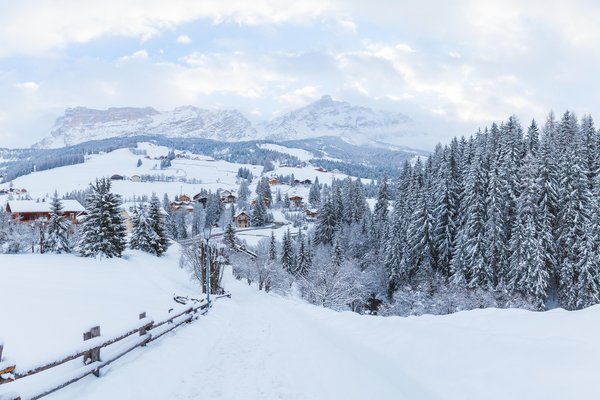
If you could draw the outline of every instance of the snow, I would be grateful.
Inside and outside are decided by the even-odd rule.
[[[510,309],[486,309],[463,312],[447,316],[387,317],[362,316],[348,312],[340,313],[306,304],[302,300],[260,292],[226,273],[224,283],[233,298],[218,300],[208,315],[124,357],[102,370],[101,379],[90,376],[48,397],[52,400],[125,398],[166,399],[427,399],[462,400],[526,398],[537,399],[599,398],[600,387],[595,384],[600,353],[595,332],[600,323],[600,305],[576,312],[560,310],[541,313]],[[34,255],[0,256],[0,268],[5,298],[15,299],[11,307],[3,307],[0,329],[5,340],[5,354],[16,360],[19,368],[59,355],[81,343],[81,333],[91,326],[100,323],[103,335],[108,336],[136,323],[137,314],[143,310],[156,319],[164,317],[167,307],[173,307],[172,293],[192,295],[199,290],[189,282],[188,275],[177,266],[177,249],[173,247],[165,258],[158,259],[136,252],[129,252],[126,260],[91,260],[70,256]],[[33,389],[10,384],[0,386],[0,394],[9,391],[27,392]],[[41,335],[38,327],[47,327]]]
[[[15,359],[19,370],[56,358],[78,347],[82,343],[81,334],[92,326],[100,325],[102,335],[106,337],[121,333],[133,324],[137,326],[139,313],[146,311],[148,316],[157,320],[166,316],[168,309],[178,305],[172,300],[173,294],[200,296],[200,290],[189,281],[189,274],[178,267],[178,245],[173,245],[164,257],[159,258],[137,251],[128,251],[125,259],[95,259],[78,257],[74,255],[32,254],[0,255],[0,275],[2,279],[2,298],[11,300],[12,306],[3,308],[0,320],[0,330],[5,341],[5,355]]]
[[[314,158],[315,158],[314,154],[308,151],[301,149],[288,147],[272,143],[265,143],[263,144],[258,144],[258,147],[269,150],[275,151],[280,153],[287,154],[297,157],[301,161],[307,162]]]
[[[163,175],[178,178],[197,179],[202,183],[192,184],[178,181],[172,182],[135,182],[128,180],[118,181],[112,181],[113,191],[128,198],[156,193],[160,196],[166,192],[172,199],[175,195],[186,194],[192,196],[197,193],[203,188],[214,192],[218,189],[236,190],[238,186],[236,177],[239,167],[249,168],[257,177],[262,170],[261,166],[234,163],[218,160],[213,160],[205,156],[186,153],[191,159],[177,158],[172,161],[172,167],[163,170],[159,169],[160,161],[153,158],[167,155],[169,148],[146,143],[139,143],[138,149],[145,150],[151,159],[147,159],[143,156],[133,154],[129,149],[120,149],[104,154],[92,155],[82,164],[61,167],[29,174],[18,178],[13,181],[15,187],[27,188],[29,195],[33,198],[45,197],[58,189],[59,195],[70,191],[87,189],[90,183],[99,177],[111,176],[117,174],[128,178],[134,175]],[[142,165],[137,167],[137,159],[142,159]],[[8,184],[2,186],[8,188]]]
[[[51,199],[45,199],[45,201],[25,200],[14,200],[8,202],[10,209],[13,213],[36,212],[40,212],[47,213],[51,212]],[[63,212],[82,212],[86,209],[76,200],[61,200]]]

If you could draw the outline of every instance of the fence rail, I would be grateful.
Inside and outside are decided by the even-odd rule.
[[[2,358],[3,345],[0,341],[0,385],[27,378],[80,358],[83,358],[83,366],[66,374],[61,381],[50,385],[27,399],[36,400],[63,388],[91,374],[98,377],[100,369],[106,366],[137,348],[142,347],[184,324],[192,322],[199,314],[204,315],[208,312],[210,305],[204,299],[177,311],[167,319],[157,322],[147,317],[145,312],[139,314],[139,319],[133,327],[122,333],[109,337],[101,337],[100,332],[100,326],[96,326],[83,333],[83,344],[70,352],[68,356],[22,371],[18,370],[16,362],[7,358]],[[138,339],[131,341],[117,351],[110,353],[105,357],[101,357],[100,350],[122,341],[138,333]],[[20,396],[15,393],[0,393],[0,400],[21,400]],[[229,293],[212,297],[214,298],[231,297]]]

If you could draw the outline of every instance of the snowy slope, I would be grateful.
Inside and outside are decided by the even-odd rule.
[[[134,154],[128,149],[118,149],[108,153],[89,156],[83,164],[71,165],[33,173],[19,177],[12,182],[14,187],[27,189],[29,195],[35,198],[46,197],[58,190],[59,195],[75,190],[85,189],[97,178],[118,174],[129,178],[134,175],[163,175],[176,178],[174,182],[151,182],[113,181],[113,191],[128,198],[135,196],[168,193],[172,199],[175,195],[185,194],[193,196],[203,188],[214,192],[218,189],[237,190],[239,186],[236,176],[239,168],[244,167],[250,169],[255,177],[260,177],[263,168],[256,165],[233,163],[204,156],[186,153],[189,158],[177,158],[172,161],[172,166],[163,170],[159,169],[160,161],[154,158],[167,155],[169,148],[148,143],[138,143],[138,150],[145,150],[150,159]],[[313,180],[318,176],[320,183],[331,183],[332,178],[343,179],[348,176],[342,173],[318,172],[312,165],[301,168],[289,167],[278,167],[267,175],[281,175],[295,174],[296,178]],[[304,197],[308,196],[308,187],[298,187],[298,194]],[[201,183],[181,183],[178,178],[196,179]],[[288,192],[289,186],[272,187],[274,192],[278,187],[284,193]],[[6,196],[0,196],[0,206],[4,204]],[[9,183],[0,185],[0,189],[9,187]],[[251,188],[253,190],[259,179],[255,179]],[[142,160],[142,165],[137,167],[138,158]]]
[[[447,316],[397,317],[371,317],[319,308],[297,300],[259,292],[226,274],[225,283],[233,298],[218,301],[209,315],[148,346],[147,350],[134,352],[104,370],[101,378],[89,377],[47,398],[53,400],[90,399],[286,399],[471,400],[540,399],[551,400],[600,398],[600,387],[595,383],[600,352],[595,332],[600,321],[600,306],[574,312],[559,310],[542,313],[514,310],[485,309],[463,312]],[[21,299],[1,320],[7,355],[24,362],[33,360],[51,343],[59,343],[50,351],[59,352],[68,339],[80,340],[80,332],[93,323],[106,323],[109,330],[130,319],[139,310],[160,310],[171,291],[194,291],[172,258],[147,266],[139,254],[133,254],[131,260],[83,260],[68,256],[56,256],[58,260],[42,267],[36,260],[48,260],[47,256],[0,256],[7,297]],[[40,323],[65,326],[61,331],[40,337],[31,327]],[[64,294],[48,301],[48,292],[53,289]],[[23,321],[22,315],[34,313],[37,318]],[[7,261],[20,259],[19,265]]]

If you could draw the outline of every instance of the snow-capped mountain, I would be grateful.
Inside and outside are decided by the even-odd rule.
[[[64,115],[58,118],[50,132],[50,136],[37,143],[32,147],[41,148],[55,148],[73,145],[92,140],[106,139],[119,136],[147,134],[152,135],[163,135],[168,137],[187,138],[196,137],[227,141],[248,140],[256,138],[256,132],[251,123],[238,110],[218,110],[214,111],[188,106],[183,106],[167,112],[160,112],[150,107],[142,108],[125,107],[121,108],[110,108],[106,110],[98,110],[79,107],[67,109]]]
[[[283,115],[271,121],[259,125],[259,132],[263,133],[267,139],[276,140],[294,140],[325,136],[337,136],[352,144],[364,144],[381,142],[391,144],[402,144],[402,136],[410,134],[415,130],[410,118],[401,113],[376,110],[370,108],[352,105],[346,102],[332,100],[330,96],[326,95],[319,100],[306,106]]]
[[[324,96],[319,100],[300,109],[289,112],[270,121],[257,124],[256,128],[238,110],[208,110],[189,106],[179,107],[171,111],[161,112],[149,107],[143,108],[110,108],[106,110],[98,110],[79,107],[67,109],[64,115],[58,118],[48,137],[37,143],[32,147],[41,148],[55,148],[73,145],[89,141],[129,135],[162,135],[174,138],[204,138],[230,142],[235,141],[265,139],[278,141],[297,140],[326,136],[335,136],[353,144],[402,144],[402,138],[415,133],[412,121],[401,113],[384,111],[352,105],[346,102],[336,101],[329,96]]]

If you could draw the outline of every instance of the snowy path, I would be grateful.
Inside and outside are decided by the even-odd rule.
[[[473,400],[538,399],[551,400],[600,398],[600,386],[596,384],[600,354],[597,333],[600,323],[600,305],[576,312],[557,310],[544,313],[534,313],[521,310],[476,310],[445,316],[427,316],[406,318],[361,316],[350,312],[339,313],[309,305],[297,300],[259,292],[226,274],[225,283],[233,298],[219,300],[208,315],[149,345],[147,349],[134,351],[103,370],[101,378],[89,377],[46,398],[56,400],[91,399],[223,399],[282,399]],[[139,253],[131,253],[128,260],[97,261],[68,256],[18,256],[19,263],[8,267],[16,257],[1,256],[0,263],[9,298],[24,298],[19,293],[28,293],[28,303],[3,310],[0,316],[0,329],[9,353],[23,366],[52,354],[59,354],[82,339],[80,332],[92,322],[101,321],[104,334],[121,330],[142,307],[156,317],[171,302],[171,293],[193,293],[197,288],[190,284],[187,273],[178,269],[175,247],[169,256],[156,260]],[[39,338],[35,326],[61,326]],[[61,265],[37,265],[43,261],[61,261]],[[37,318],[24,318],[35,306]]]
[[[388,399],[431,399],[435,397],[390,368],[390,360],[382,354],[374,354],[360,343],[345,337],[344,332],[328,325],[325,320],[314,319],[305,312],[306,305],[272,297],[234,281],[233,298],[218,301],[208,317],[204,318],[149,347],[150,351],[138,352],[106,369],[101,379],[86,379],[48,398],[51,399],[241,399],[363,399],[367,398]]]

